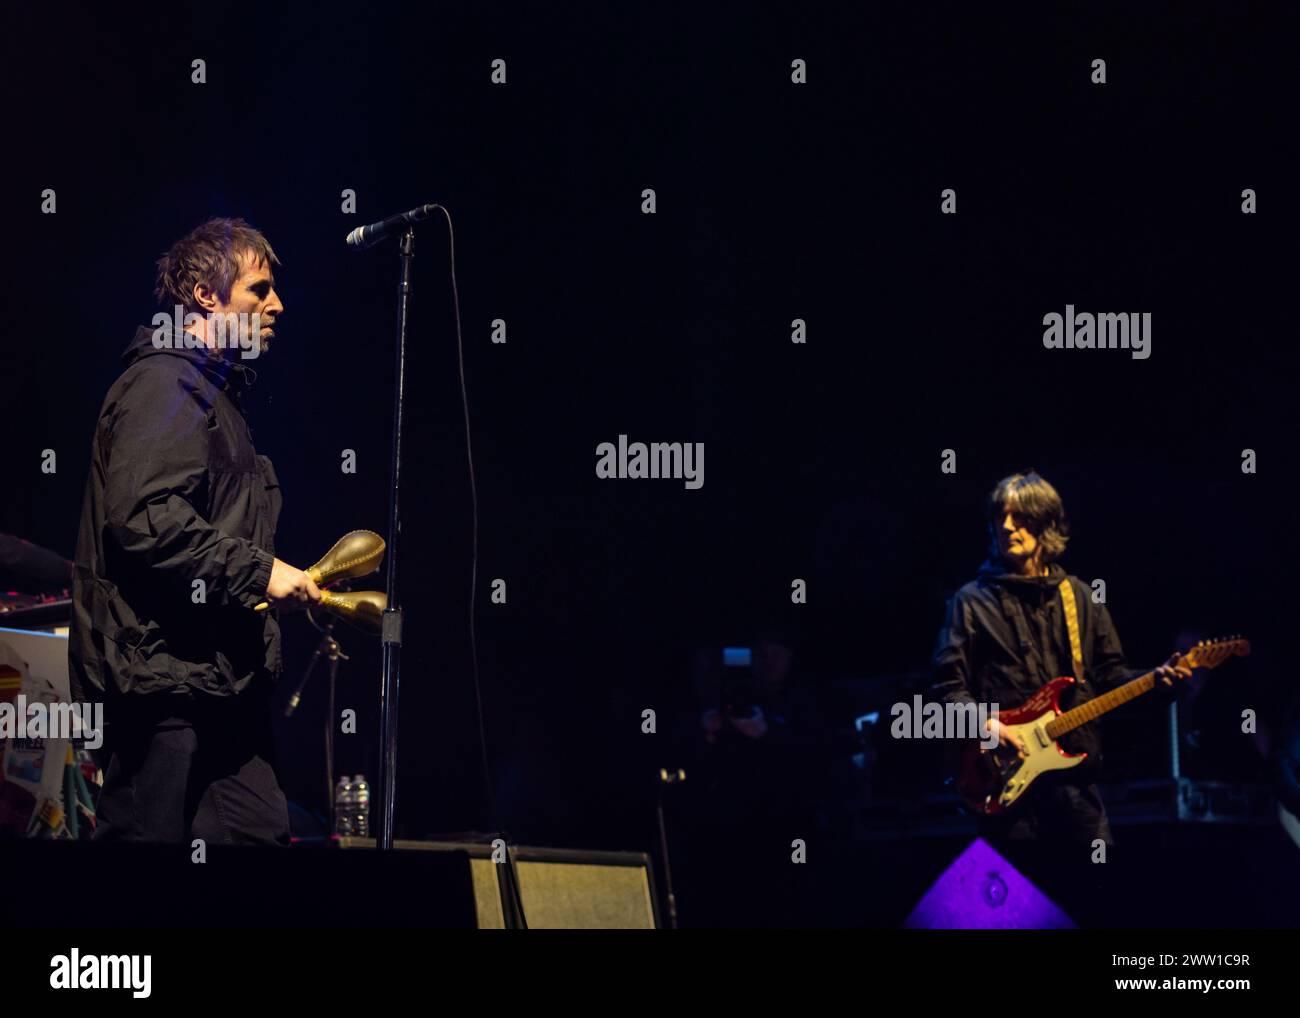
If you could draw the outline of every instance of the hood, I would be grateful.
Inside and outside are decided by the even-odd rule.
[[[220,389],[228,389],[237,394],[255,382],[256,374],[237,350],[224,350],[215,355],[202,348],[186,348],[181,330],[177,330],[171,345],[159,347],[152,342],[158,327],[140,326],[122,356],[125,365],[129,366],[147,356],[176,356],[189,360]]]
[[[1046,576],[1030,577],[1008,572],[1005,563],[999,559],[989,559],[984,562],[977,575],[981,581],[999,586],[1033,604],[1038,605],[1055,596],[1059,584],[1068,574],[1058,563],[1052,563]]]

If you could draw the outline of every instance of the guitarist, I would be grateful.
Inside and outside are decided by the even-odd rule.
[[[1065,711],[1140,674],[1129,669],[1107,607],[1092,600],[1090,587],[1057,564],[1068,543],[1068,521],[1059,493],[1047,481],[1032,471],[1007,476],[992,490],[987,507],[991,554],[973,581],[960,588],[949,602],[934,656],[934,678],[929,697],[944,702],[998,704],[1002,710],[1014,709],[1050,680],[1075,673],[1061,584],[1068,579],[1078,617],[1082,673],[1060,704]],[[1036,781],[1008,812],[980,818],[981,836],[1026,864],[1031,856],[1055,861],[1065,856],[1085,862],[1091,858],[1094,838],[1113,843],[1111,827],[1088,764]],[[1099,757],[1100,743],[1093,724],[1064,735],[1062,745],[1067,752],[1089,752],[1091,763]],[[1174,657],[1155,671],[1166,688],[1192,673]],[[996,731],[1001,745],[1023,750],[1018,739],[991,718],[987,726]]]

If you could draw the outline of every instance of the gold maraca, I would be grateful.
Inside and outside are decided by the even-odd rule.
[[[320,606],[349,623],[359,628],[378,633],[382,631],[382,619],[387,603],[385,594],[377,591],[368,591],[337,593],[330,591],[323,591]]]
[[[341,579],[365,576],[377,570],[382,562],[386,547],[384,539],[377,533],[366,530],[357,530],[344,535],[319,561],[304,571],[318,587]],[[255,606],[255,611],[265,611],[270,604],[264,601]],[[361,595],[334,595],[338,597]]]

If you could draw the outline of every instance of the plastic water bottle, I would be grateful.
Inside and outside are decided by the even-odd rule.
[[[351,814],[354,834],[358,837],[369,837],[370,788],[363,774],[357,774],[354,780],[352,788],[352,810]]]
[[[334,797],[335,827],[334,833],[339,836],[352,836],[354,832],[352,828],[352,814],[355,798],[355,785],[350,777],[343,775],[336,781]]]

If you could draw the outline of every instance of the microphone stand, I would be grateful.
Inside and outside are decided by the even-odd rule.
[[[401,239],[399,250],[401,265],[398,304],[392,431],[390,507],[386,557],[387,568],[386,591],[387,604],[382,623],[382,678],[380,702],[380,753],[376,803],[376,847],[380,852],[392,849],[395,800],[398,708],[402,615],[397,596],[398,539],[400,535],[400,481],[406,339],[415,230],[409,224]]]
[[[664,791],[667,786],[686,781],[686,772],[679,768],[671,771],[666,768],[661,768],[659,776],[657,802],[657,811],[661,853],[664,876],[669,925],[670,929],[676,930],[678,926],[677,903],[672,881],[672,869],[669,855],[664,805]]]
[[[308,621],[323,635],[285,709],[284,717],[290,717],[300,704],[303,691],[321,657],[325,656],[328,661],[327,697],[328,701],[324,725],[324,731],[327,820],[326,841],[333,837],[336,829],[333,751],[333,736],[335,712],[335,694],[338,664],[339,660],[349,660],[332,634],[336,620],[332,618],[323,628],[307,610]]]

